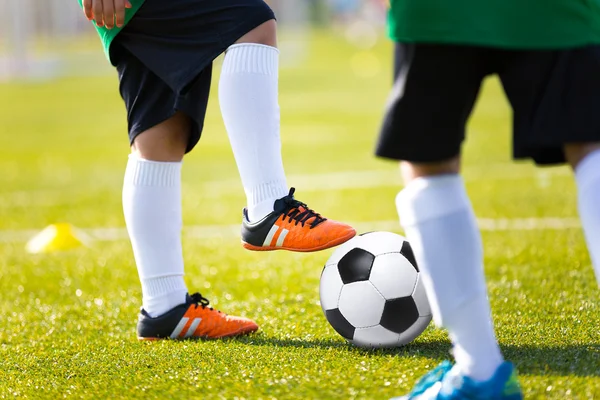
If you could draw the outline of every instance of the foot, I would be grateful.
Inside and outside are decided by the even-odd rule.
[[[246,318],[230,316],[208,306],[209,301],[200,294],[187,295],[186,303],[178,306],[158,317],[152,318],[142,309],[138,318],[137,333],[139,340],[178,339],[198,338],[207,339],[215,339],[242,335],[257,331],[258,325],[253,321]]]
[[[324,218],[293,197],[295,190],[292,187],[288,195],[275,201],[274,211],[259,221],[252,223],[248,220],[247,212],[245,208],[242,229],[242,242],[244,247],[249,250],[259,251],[284,250],[303,252],[309,252],[322,250],[342,244],[356,235],[355,229],[348,225]]]
[[[424,376],[417,384],[411,393],[404,397],[396,398],[396,400],[521,400],[523,396],[513,365],[506,361],[498,367],[495,373],[488,381],[476,382],[460,373],[457,367],[452,367],[451,362],[446,361]]]

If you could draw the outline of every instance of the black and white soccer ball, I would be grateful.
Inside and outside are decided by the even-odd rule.
[[[389,232],[370,232],[355,237],[337,248],[326,263],[320,279],[320,301],[327,320],[338,333],[352,343],[361,347],[379,348],[400,346],[410,343],[426,329],[432,318],[429,304],[419,271],[410,244],[403,236]]]

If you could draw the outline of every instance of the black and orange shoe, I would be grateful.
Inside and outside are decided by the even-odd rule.
[[[152,318],[142,309],[139,316],[137,326],[137,335],[139,340],[180,339],[216,339],[244,335],[258,330],[258,325],[253,321],[247,318],[231,316],[209,307],[209,301],[199,293],[187,296],[186,303],[178,306],[158,317]]]
[[[355,229],[346,224],[324,218],[319,214],[308,208],[306,204],[294,199],[295,188],[291,188],[288,195],[274,202],[274,211],[261,220],[254,223],[249,222],[246,209],[244,208],[242,230],[242,245],[249,250],[259,251],[286,250],[300,252],[312,252],[327,249],[342,244],[356,235]]]

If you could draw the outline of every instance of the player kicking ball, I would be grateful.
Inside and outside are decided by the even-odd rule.
[[[278,66],[279,52],[276,46],[276,25],[272,10],[261,0],[78,0],[87,18],[94,21],[108,58],[118,71],[121,95],[127,108],[131,154],[126,168],[123,191],[124,215],[142,285],[143,305],[138,321],[137,332],[140,340],[171,338],[220,338],[245,334],[258,330],[257,324],[249,319],[226,315],[208,306],[210,302],[197,293],[189,296],[183,277],[184,273],[181,239],[182,218],[181,195],[181,175],[182,159],[200,139],[208,101],[213,60],[225,51],[219,87],[219,98],[221,110],[247,199],[247,206],[243,211],[242,240],[244,248],[257,251],[282,249],[301,252],[319,251],[341,244],[356,235],[350,226],[324,218],[294,198],[294,189],[288,190],[281,155],[278,96]]]
[[[578,209],[592,262],[600,282],[600,2],[581,0],[485,0],[391,0],[389,29],[392,39],[397,42],[397,76],[384,121],[377,151],[378,156],[400,161],[405,186],[396,199],[398,214],[421,270],[436,325],[447,328],[453,345],[454,365],[445,362],[418,382],[412,393],[402,398],[413,400],[437,399],[442,400],[477,399],[517,400],[523,398],[513,365],[503,359],[492,324],[484,274],[481,237],[460,171],[461,146],[465,137],[465,126],[485,77],[497,73],[514,112],[513,153],[515,159],[531,159],[538,165],[567,163],[573,168],[578,190]]]

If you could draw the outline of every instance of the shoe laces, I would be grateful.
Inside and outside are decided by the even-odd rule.
[[[294,198],[295,188],[291,187],[288,195],[278,200],[283,203],[283,208],[281,211],[284,215],[284,219],[287,217],[289,222],[295,221],[296,226],[299,222],[303,227],[311,218],[310,226],[310,230],[326,220],[327,219],[310,209],[306,204],[299,201]]]
[[[216,310],[212,307],[208,307],[209,306],[210,302],[207,298],[203,297],[200,293],[195,293],[190,296],[195,307],[195,308],[202,307],[203,309],[207,308],[212,311],[216,311],[219,313],[222,311]]]

